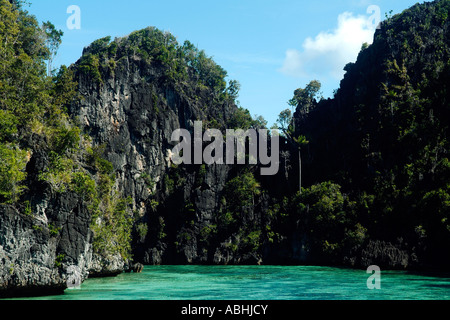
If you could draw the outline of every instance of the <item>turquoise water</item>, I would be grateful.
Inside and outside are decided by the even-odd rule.
[[[367,280],[370,275],[364,270],[356,270],[325,267],[299,266],[147,266],[141,274],[122,274],[114,278],[89,279],[83,283],[80,289],[67,289],[64,295],[44,298],[39,299],[60,300],[380,300],[424,300],[428,299],[439,300],[450,300],[450,277],[436,277],[396,271],[381,271],[381,290],[368,290],[367,285]]]

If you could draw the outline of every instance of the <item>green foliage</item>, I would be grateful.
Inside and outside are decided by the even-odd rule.
[[[37,22],[33,19],[26,16],[20,11],[13,9],[9,1],[1,0],[0,5],[0,50],[0,109],[8,110],[13,114],[22,118],[27,118],[37,113],[39,104],[44,101],[42,100],[45,82],[40,78],[45,72],[45,67],[39,63],[44,61],[45,57],[48,52],[43,41],[38,39],[38,35],[34,28],[37,28]],[[26,44],[34,43],[30,48],[26,48]]]
[[[16,203],[19,199],[20,195],[26,190],[26,186],[22,185],[27,176],[25,170],[27,162],[27,152],[11,146],[0,143],[0,202],[7,203]]]
[[[62,228],[63,227],[57,227],[53,224],[50,223],[48,226],[49,231],[50,235],[54,237],[58,236]]]
[[[150,209],[154,212],[156,212],[159,205],[159,202],[154,199],[151,199],[149,205]]]
[[[86,54],[88,55],[83,55],[81,59],[78,64],[78,69],[80,72],[89,76],[93,79],[95,83],[99,84],[103,83],[103,81],[102,76],[100,70],[100,63],[99,58],[97,55],[91,54]]]
[[[104,159],[104,148],[91,146],[82,135],[80,130],[69,118],[65,108],[76,98],[77,82],[74,80],[80,76],[75,68],[62,66],[57,72],[53,72],[52,61],[61,42],[63,33],[55,28],[51,22],[46,22],[40,27],[35,18],[22,9],[20,1],[0,0],[0,202],[16,204],[25,190],[28,183],[32,184],[35,175],[28,177],[25,170],[34,153],[39,154],[40,159],[46,164],[42,171],[38,173],[37,179],[47,182],[52,190],[60,193],[69,192],[76,193],[91,212],[94,235],[93,246],[97,253],[105,255],[112,253],[119,253],[125,258],[130,258],[131,226],[131,216],[129,212],[130,199],[124,199],[113,191],[114,179],[114,169],[111,163]],[[102,75],[106,65],[108,69],[114,68],[116,64],[114,57],[118,49],[117,43],[110,43],[109,37],[95,41],[89,49],[90,53],[83,55],[79,63],[79,68],[97,82],[102,84]],[[32,215],[30,201],[24,201],[21,206],[25,214]],[[56,237],[60,229],[49,223],[49,233]],[[56,267],[60,267],[64,256],[58,256],[55,262]],[[41,226],[35,226],[35,230],[41,230]]]
[[[156,93],[152,92],[153,109],[156,115],[158,116],[160,112],[159,105],[158,107],[159,101],[159,99]]]
[[[268,123],[263,121],[266,121],[261,117],[256,120],[253,119],[249,111],[249,110],[239,107],[233,114],[227,125],[228,130],[229,129],[240,129],[245,130],[253,128],[253,129],[260,128],[265,124],[267,124]]]
[[[294,97],[290,100],[289,100],[288,104],[293,107],[309,105],[313,103],[314,100],[319,93],[321,88],[321,83],[316,80],[312,80],[304,89],[302,88],[296,89],[294,93]]]
[[[423,221],[428,231],[433,233],[438,236],[450,231],[450,183],[445,188],[441,188],[427,192],[419,202],[419,206],[422,211],[431,213],[427,221]]]
[[[132,202],[131,198],[123,198],[119,193],[114,190],[114,178],[112,174],[109,174],[109,170],[101,170],[102,166],[100,166],[97,172],[96,179],[83,172],[77,172],[73,174],[71,187],[73,191],[80,195],[87,204],[92,214],[91,229],[94,233],[93,246],[94,252],[102,256],[107,257],[118,254],[125,260],[131,259],[131,245],[133,222],[132,214],[129,206]],[[96,152],[100,152],[104,149],[99,146],[93,154],[97,156],[93,158],[97,164],[102,163],[100,155]]]
[[[148,225],[145,223],[138,223],[140,224],[136,224],[135,228],[138,235],[139,239],[141,239],[141,241],[144,241],[148,233]]]
[[[30,201],[25,201],[24,204],[24,211],[23,213],[28,216],[31,216],[32,215],[32,211]]]
[[[169,171],[164,177],[164,184],[165,190],[167,194],[172,194],[176,189],[181,187],[184,186],[186,179],[182,167],[174,165],[172,165],[169,170]]]
[[[88,48],[86,49],[92,54],[97,55],[112,52],[110,53],[114,53],[117,49],[117,47],[109,49],[110,47],[111,38],[112,37],[109,36],[96,40],[90,44]]]
[[[49,159],[49,165],[47,169],[38,176],[41,181],[45,181],[51,185],[52,189],[58,192],[65,192],[68,186],[71,182],[72,177],[72,173],[74,169],[74,163],[72,159],[62,156],[55,152],[50,152]]]
[[[382,23],[371,46],[363,45],[357,61],[346,66],[346,73],[334,98],[317,102],[312,96],[316,90],[297,90],[290,104],[297,107],[295,135],[307,137],[311,141],[304,158],[303,184],[314,187],[304,189],[295,206],[291,210],[298,213],[298,220],[303,232],[310,234],[311,246],[323,257],[342,256],[357,247],[363,246],[370,239],[382,239],[395,244],[400,237],[406,247],[413,248],[420,261],[428,261],[432,257],[436,264],[449,264],[449,258],[442,258],[440,252],[448,251],[450,235],[448,228],[448,184],[450,173],[448,162],[450,116],[449,101],[450,42],[448,38],[450,1],[437,1],[432,3],[416,5]],[[329,184],[323,194],[317,186],[319,182],[333,180],[341,186],[342,202],[338,192]],[[294,131],[287,115],[283,126],[288,133]],[[313,108],[303,109],[311,100]],[[316,195],[316,199],[308,198],[312,193]]]
[[[236,80],[230,80],[229,85],[226,90],[227,94],[234,100],[238,98],[241,87],[240,83]]]
[[[8,141],[10,142],[15,139],[13,137],[18,131],[17,127],[18,121],[18,120],[10,111],[6,110],[1,110],[0,108],[0,142],[4,142]]]
[[[79,148],[80,138],[81,133],[80,128],[74,126],[69,128],[61,127],[56,129],[51,142],[53,150],[57,153],[62,155],[68,152],[72,152]]]
[[[55,268],[61,268],[63,262],[66,257],[66,255],[64,254],[59,254],[56,258],[54,264]]]
[[[114,172],[114,168],[111,162],[110,162],[104,158],[105,151],[105,147],[106,146],[102,145],[101,146],[91,147],[86,148],[86,162],[92,167],[99,171],[100,173],[109,175],[113,173]]]
[[[290,109],[286,109],[279,113],[279,115],[277,121],[278,126],[277,129],[280,129],[286,136],[290,136],[293,134],[292,119],[292,112]]]
[[[89,201],[95,198],[97,190],[96,189],[96,184],[94,180],[87,174],[82,172],[74,172],[71,177],[71,190],[76,193],[84,199],[84,201]]]
[[[202,164],[204,165],[201,165],[197,174],[196,179],[196,185],[198,186],[202,186],[207,171],[206,170],[206,165]]]
[[[267,129],[268,122],[264,118],[263,116],[259,115],[255,115],[255,117],[253,127],[256,129]]]
[[[342,210],[344,203],[344,198],[340,191],[340,186],[329,182],[314,185],[309,188],[304,189],[298,200],[298,206],[300,214],[309,214],[318,223],[331,223],[337,220],[341,221]]]
[[[356,223],[354,229],[347,229],[344,240],[347,243],[345,244],[351,247],[351,248],[358,247],[362,246],[364,243],[368,238],[368,229],[364,227],[359,223]]]
[[[158,222],[158,226],[157,239],[161,241],[162,240],[164,240],[167,236],[166,232],[165,234],[165,229],[166,225],[165,221],[163,217],[159,217]]]
[[[133,220],[128,208],[131,199],[124,199],[113,193],[109,195],[104,195],[100,201],[99,206],[93,208],[95,209],[91,226],[91,228],[94,233],[93,248],[95,253],[106,257],[113,255],[120,254],[122,258],[126,260],[131,258],[131,235]]]
[[[70,69],[63,65],[60,68],[55,77],[53,77],[53,85],[51,93],[52,103],[56,107],[52,110],[52,114],[49,116],[59,117],[61,112],[66,111],[62,108],[71,103],[72,99],[76,96],[77,83],[74,81],[75,77],[74,69]]]
[[[190,202],[186,204],[184,208],[184,211],[187,217],[190,218],[194,215],[195,215],[196,211],[195,206],[192,202]]]
[[[261,185],[255,178],[252,172],[247,171],[240,174],[236,177],[227,182],[225,186],[219,218],[220,226],[224,228],[232,229],[237,226],[236,223],[242,220],[248,211],[251,210],[255,202],[255,197],[261,194]]]
[[[255,196],[260,194],[261,191],[259,182],[256,180],[252,172],[246,172],[239,175],[235,178],[226,183],[225,192],[228,204],[231,204],[236,206],[250,206],[253,202]]]
[[[255,230],[244,236],[242,240],[243,248],[244,250],[248,250],[251,252],[255,252],[260,248],[261,242],[261,237],[262,231],[260,230]]]
[[[10,187],[2,192],[9,201],[17,201],[18,195],[25,189],[19,182],[27,178],[24,171],[26,162],[25,151],[18,152],[22,144],[33,145],[34,135],[43,136],[49,141],[53,150],[61,155],[68,151],[72,152],[78,146],[80,130],[74,127],[67,121],[68,117],[64,113],[61,108],[71,100],[75,91],[75,84],[66,68],[62,68],[55,78],[46,76],[45,61],[49,60],[55,54],[61,40],[62,32],[58,31],[50,22],[46,22],[41,28],[33,16],[22,10],[20,6],[11,5],[9,1],[1,0],[0,5],[0,75],[0,143],[9,143],[8,151],[2,147],[2,155],[5,159],[4,165],[8,165],[9,169],[4,171],[3,176],[9,181]],[[50,153],[50,168],[39,176],[45,180],[49,180],[57,189],[70,182],[70,161],[66,159],[58,159]],[[69,170],[67,176],[63,178],[62,170]],[[27,156],[32,155],[31,150]]]
[[[166,191],[168,194],[172,194],[174,192],[175,188],[175,182],[169,175],[165,175],[164,178],[164,183],[166,190]]]
[[[294,142],[298,145],[296,146],[304,146],[308,144],[309,144],[309,142],[305,136],[301,135],[296,138],[293,138]]]
[[[324,256],[332,257],[336,257],[347,244],[350,241],[355,244],[360,243],[365,240],[365,228],[355,223],[350,205],[342,193],[340,186],[331,182],[324,182],[302,190],[301,194],[298,193],[293,199],[293,208],[296,213],[295,217],[300,220],[298,223],[301,227],[301,231],[306,234],[309,240],[309,248],[313,251],[316,258],[320,258]]]
[[[222,211],[219,217],[219,221],[221,226],[226,228],[227,227],[236,223],[237,221],[237,217],[234,216],[237,215],[233,212],[229,212],[231,211],[223,210],[225,211]]]
[[[147,64],[157,64],[164,73],[165,81],[184,86],[186,90],[191,90],[194,95],[193,86],[200,91],[204,89],[209,90],[215,99],[221,101],[232,101],[237,98],[239,87],[238,81],[230,81],[228,88],[226,80],[227,74],[225,70],[214,62],[204,51],[197,48],[187,40],[182,46],[171,33],[150,27],[132,33],[125,38],[117,38],[112,41],[110,36],[94,41],[90,46],[86,48],[82,57],[75,67],[79,73],[86,75],[99,84],[103,83],[103,78],[108,72],[113,73],[116,68],[120,66],[121,61],[130,57],[134,60],[140,60]],[[155,112],[160,113],[154,99]]]
[[[209,239],[217,234],[218,231],[217,226],[218,225],[212,224],[203,227],[200,232],[201,241],[206,242],[208,245],[209,243]]]
[[[49,21],[43,23],[42,28],[44,32],[46,38],[45,43],[49,51],[48,64],[48,74],[51,75],[53,70],[52,67],[52,63],[55,56],[58,50],[58,49],[62,42],[62,37],[64,33],[60,30],[57,30],[55,26]]]

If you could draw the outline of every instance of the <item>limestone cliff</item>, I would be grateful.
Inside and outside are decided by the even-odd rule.
[[[212,255],[208,256],[195,242],[201,230],[209,225],[218,209],[221,192],[227,180],[230,168],[226,166],[174,166],[171,160],[171,152],[176,144],[171,138],[174,131],[181,128],[192,131],[195,120],[203,121],[205,127],[223,129],[237,110],[233,97],[228,94],[224,82],[225,72],[203,53],[187,43],[182,46],[176,43],[172,35],[153,28],[148,28],[111,42],[108,38],[102,39],[85,49],[83,56],[74,66],[82,98],[70,107],[70,113],[79,122],[82,129],[90,135],[97,146],[103,145],[106,158],[113,164],[116,176],[116,188],[127,197],[131,197],[135,223],[134,258],[148,264],[212,262]],[[195,211],[188,222],[193,225],[183,225],[186,213],[187,204],[193,205],[190,210]],[[191,241],[178,241],[178,248],[174,244],[180,234],[192,234]],[[89,62],[92,57],[98,62],[98,66]],[[149,231],[140,235],[138,227]],[[90,69],[84,68],[88,62]],[[147,47],[145,41],[151,42]]]
[[[10,30],[0,29],[0,37],[17,32],[19,40],[6,49],[15,54],[1,58],[0,142],[0,296],[60,293],[68,286],[81,282],[88,277],[115,275],[129,269],[132,261],[148,264],[327,264],[363,267],[374,264],[387,268],[448,267],[449,221],[449,91],[449,1],[439,1],[415,6],[383,23],[371,46],[363,46],[357,62],[346,66],[347,73],[333,99],[299,103],[292,122],[296,136],[304,135],[310,144],[301,148],[303,188],[298,194],[298,148],[293,142],[282,143],[280,171],[274,176],[259,176],[259,165],[174,165],[172,150],[177,142],[171,141],[174,130],[185,129],[192,133],[195,121],[202,121],[204,129],[260,129],[262,125],[236,104],[239,86],[234,80],[227,83],[227,73],[202,51],[187,41],[182,45],[169,33],[153,28],[147,28],[113,40],[109,37],[97,40],[84,50],[82,57],[69,68],[62,67],[57,76],[45,77],[45,62],[49,54],[43,41],[42,29],[18,7],[5,0],[0,0]],[[35,52],[27,47],[30,42],[41,48]],[[25,65],[33,70],[29,74],[19,68]]]

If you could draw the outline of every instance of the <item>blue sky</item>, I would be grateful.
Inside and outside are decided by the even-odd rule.
[[[398,13],[419,1],[412,0],[338,0],[334,1],[264,0],[229,0],[225,1],[199,0],[173,0],[169,1],[141,0],[118,1],[111,0],[30,0],[31,5],[26,9],[41,22],[49,20],[64,32],[63,42],[55,61],[56,65],[75,63],[81,55],[83,49],[93,41],[104,36],[119,37],[149,26],[169,31],[176,36],[180,43],[189,40],[203,50],[228,72],[229,78],[241,82],[240,105],[250,110],[252,115],[262,115],[272,126],[281,110],[288,108],[287,101],[292,98],[294,89],[305,86],[310,80],[316,79],[322,82],[324,97],[331,96],[334,89],[338,88],[345,64],[354,61],[363,42],[370,42],[373,37],[375,20],[378,11],[383,21],[387,12]],[[81,29],[68,30],[67,21],[72,14],[66,12],[70,5],[77,5],[80,9]]]

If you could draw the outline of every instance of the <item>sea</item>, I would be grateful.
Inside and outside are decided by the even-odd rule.
[[[405,271],[380,271],[376,273],[365,270],[317,266],[146,266],[142,273],[124,273],[112,278],[94,278],[86,280],[80,287],[67,289],[63,295],[31,298],[37,300],[179,300],[185,301],[208,300],[253,300],[357,300],[450,300],[450,274],[420,273]]]

